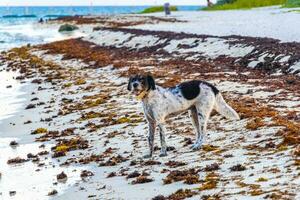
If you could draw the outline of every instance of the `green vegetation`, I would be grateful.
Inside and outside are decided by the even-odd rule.
[[[284,7],[289,7],[287,8],[296,7],[300,7],[300,0],[287,0],[285,4],[284,3]]]
[[[150,7],[145,9],[141,12],[139,13],[142,14],[151,13],[160,12],[164,12],[164,7],[162,6],[152,6],[154,7]],[[175,6],[170,6],[170,10],[173,11],[178,11],[177,7]]]
[[[222,0],[215,5],[211,7],[204,8],[203,10],[223,10],[242,9],[249,9],[258,7],[271,6],[277,5],[281,5],[285,4],[287,0]],[[300,2],[299,0],[292,0],[290,1],[295,1]]]

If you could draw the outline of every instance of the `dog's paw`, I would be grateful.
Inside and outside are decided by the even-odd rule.
[[[193,147],[191,147],[193,151],[197,151],[197,150],[201,149],[202,145],[202,143],[196,143],[191,146]]]
[[[163,153],[162,151],[159,155],[159,157],[163,157],[167,156],[167,152],[165,150]]]

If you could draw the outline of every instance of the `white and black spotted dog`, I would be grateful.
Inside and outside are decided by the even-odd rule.
[[[203,143],[205,138],[206,130],[208,120],[213,109],[217,111],[228,119],[237,120],[239,119],[239,115],[226,103],[218,89],[210,83],[197,80],[187,81],[170,88],[164,88],[157,85],[151,75],[136,75],[129,78],[128,89],[142,101],[143,105],[144,113],[148,123],[149,133],[148,139],[150,150],[150,154],[143,157],[151,157],[153,153],[154,143],[154,137],[156,126],[158,126],[160,135],[161,147],[161,151],[160,156],[167,156],[167,148],[165,140],[165,119],[171,114],[179,113],[188,110],[196,133],[196,140],[192,147],[195,150],[199,149]]]

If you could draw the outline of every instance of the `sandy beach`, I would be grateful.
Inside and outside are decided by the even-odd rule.
[[[37,27],[58,29],[61,24],[70,23],[80,27],[76,36],[63,40],[11,49],[0,54],[0,65],[4,66],[0,76],[9,79],[3,90],[17,95],[17,104],[0,123],[0,199],[152,199],[156,200],[205,199],[300,199],[300,135],[300,78],[300,47],[299,30],[300,14],[276,7],[241,11],[193,12],[176,12],[169,18],[162,14],[68,17],[52,21]],[[153,74],[158,85],[169,87],[186,80],[198,79],[207,81],[217,86],[227,101],[242,116],[240,121],[230,121],[214,112],[209,122],[206,143],[199,151],[192,151],[191,146],[195,138],[194,131],[187,113],[174,116],[168,121],[167,132],[168,157],[159,157],[159,135],[155,135],[155,152],[152,159],[142,158],[147,151],[147,124],[144,118],[141,103],[127,91],[128,76],[140,72]]]

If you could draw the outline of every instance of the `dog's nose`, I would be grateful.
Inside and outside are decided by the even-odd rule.
[[[133,83],[133,87],[135,88],[138,87],[138,83]]]

